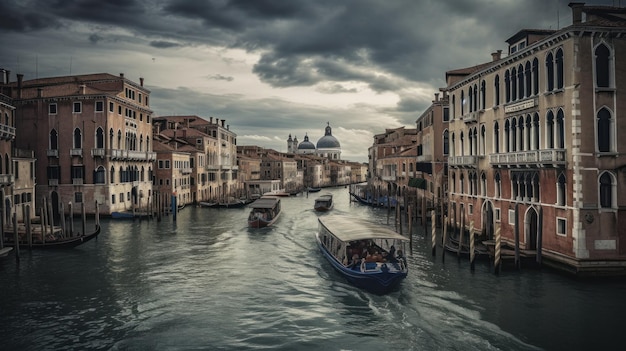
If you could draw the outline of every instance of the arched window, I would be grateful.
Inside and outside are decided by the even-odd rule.
[[[504,130],[504,152],[510,152],[510,123],[508,119],[505,121]]]
[[[530,62],[528,60],[525,65],[524,78],[525,76],[525,96],[529,98],[532,94],[532,71]]]
[[[518,119],[518,149],[521,151],[525,150],[526,145],[525,147],[524,130],[525,126],[524,125],[524,120],[523,116],[519,116]]]
[[[560,173],[557,180],[557,199],[556,204],[560,206],[565,206],[566,202],[566,191],[565,193],[566,185],[566,179],[564,174]]]
[[[452,133],[451,143],[450,152],[449,156],[455,156],[456,154],[456,150],[455,135],[456,134]]]
[[[517,94],[517,72],[516,68],[513,68],[511,71],[511,79],[510,83],[511,87],[511,101],[514,101],[518,99]]]
[[[509,70],[506,70],[505,73],[505,79],[504,77],[505,83],[505,102],[507,103],[511,101],[510,81],[510,74]]]
[[[537,151],[540,147],[540,141],[539,120],[539,115],[536,111],[533,117],[533,149]]]
[[[480,193],[482,196],[486,196],[487,194],[487,184],[486,177],[485,173],[481,173],[481,182]]]
[[[114,136],[114,132],[113,129],[110,129],[109,136],[109,149],[113,149]]]
[[[473,90],[471,86],[469,87],[468,88],[468,92],[469,108],[469,112],[473,112],[474,108],[473,101]]]
[[[609,172],[603,172],[599,179],[599,186],[600,208],[613,208],[614,190],[614,183],[612,174]]]
[[[455,193],[456,193],[456,175],[453,171],[451,178],[451,184],[452,192]]]
[[[613,120],[610,111],[606,108],[602,107],[599,112],[598,110],[597,117],[597,139],[596,137],[598,152],[608,152],[612,151],[612,144],[613,140],[612,136]]]
[[[484,80],[481,83],[480,96],[480,105],[479,109],[485,109],[485,104],[486,106],[485,99],[486,87],[486,83]]]
[[[465,193],[464,190],[465,189],[464,184],[464,174],[462,173],[461,172],[459,181],[460,189],[460,193],[463,194]]]
[[[525,96],[524,97],[525,92],[524,85],[524,67],[520,64],[518,67],[518,74],[517,78],[518,82],[517,81],[518,87],[518,91],[519,99],[523,99]]]
[[[525,141],[524,143],[527,150],[531,150],[532,148],[532,129],[533,131],[532,120],[530,115],[529,113],[526,117],[525,128]]]
[[[500,80],[499,75],[496,75],[494,79],[494,106],[496,106],[500,105]]]
[[[479,144],[480,150],[479,154],[481,155],[485,155],[486,149],[485,151],[486,137],[486,129],[485,125],[482,125],[481,128],[480,140]]]
[[[559,48],[556,52],[555,58],[556,60],[556,71],[557,89],[562,89],[564,85],[564,72],[563,53],[562,49]]]
[[[100,149],[104,148],[104,132],[102,128],[98,127],[96,131],[96,148],[100,148]]]
[[[532,69],[532,73],[533,79],[532,77],[533,83],[533,95],[537,95],[539,92],[539,73],[538,69],[539,65],[538,60],[536,57],[533,61]]]
[[[452,103],[451,101],[452,107],[452,114],[451,118],[454,120],[455,119],[456,111],[456,102],[455,95],[452,95]]]
[[[611,78],[610,80],[612,62],[611,53],[608,47],[603,44],[601,44],[596,47],[595,52],[595,69],[596,87],[611,87]]]
[[[546,63],[545,61],[546,69],[546,80],[547,86],[545,90],[550,91],[554,90],[554,61],[552,53],[549,53],[546,58]]]
[[[500,152],[500,142],[499,137],[500,133],[499,128],[499,123],[496,121],[494,124],[494,138],[493,142],[494,142],[493,148],[496,154]]]
[[[105,170],[103,166],[99,166],[94,172],[94,184],[105,184]]]
[[[496,172],[494,176],[495,189],[494,190],[495,194],[494,194],[496,198],[500,198],[501,196],[501,180],[500,173],[498,172]]]
[[[112,184],[114,181],[115,171],[114,166],[111,166],[110,172],[110,176],[109,178]]]
[[[461,91],[460,100],[461,100],[460,103],[461,104],[460,109],[460,115],[462,116],[464,115],[464,111],[465,99],[464,91]]]
[[[546,147],[550,149],[555,147],[554,132],[554,115],[552,111],[548,111],[546,121],[546,139],[547,143]]]
[[[465,133],[461,132],[460,137],[460,156],[464,156],[465,155],[464,142],[464,134]]]
[[[79,128],[75,128],[73,135],[73,148],[78,149],[82,148],[82,137],[81,132]]]
[[[474,84],[473,89],[473,111],[477,111],[479,109],[478,102],[478,89],[476,84]]]
[[[54,128],[50,133],[50,149],[53,150],[58,150],[58,137],[57,132]]]
[[[557,129],[557,142],[558,148],[563,149],[565,148],[565,137],[564,118],[564,114],[562,109],[559,109],[557,113],[556,123]]]
[[[443,153],[444,155],[448,155],[449,153],[449,133],[447,129],[446,129],[443,134]]]
[[[121,130],[118,130],[117,143],[117,147],[118,145],[117,149],[122,149],[122,135]]]

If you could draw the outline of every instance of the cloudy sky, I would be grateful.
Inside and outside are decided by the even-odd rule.
[[[302,141],[306,133],[314,144],[322,135],[329,121],[334,135],[341,143],[343,160],[367,162],[367,147],[372,145],[374,134],[382,133],[386,128],[415,127],[415,121],[430,104],[439,88],[444,86],[445,71],[471,66],[491,60],[491,52],[507,49],[505,40],[521,29],[558,29],[572,24],[567,0],[85,0],[1,0],[0,8],[0,67],[11,71],[13,81],[16,73],[24,73],[25,79],[93,73],[123,74],[137,83],[142,76],[151,92],[151,106],[156,116],[192,114],[223,119],[238,136],[238,145],[256,145],[286,152],[286,141],[290,134]],[[619,0],[592,0],[586,4],[621,5]]]

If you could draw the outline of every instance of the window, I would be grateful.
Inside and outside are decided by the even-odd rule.
[[[76,128],[74,131],[73,136],[74,134],[73,141],[73,145],[75,149],[79,149],[82,148],[82,137],[81,132],[79,128]]]
[[[613,119],[611,118],[611,114],[607,108],[601,108],[597,115],[597,135],[596,140],[598,152],[610,152],[612,149],[612,137]]]
[[[554,133],[554,115],[552,111],[548,111],[546,121],[546,135],[547,143],[546,147],[549,148],[554,148],[555,146]]]
[[[73,113],[81,113],[82,109],[82,103],[80,102],[74,102],[73,105]]]
[[[533,90],[533,94],[536,95],[539,93],[539,73],[538,68],[539,64],[537,58],[536,57],[533,61],[532,68],[532,78]]]
[[[566,225],[567,223],[565,218],[561,218],[557,217],[557,221],[556,225],[557,231],[557,235],[564,236],[566,236]]]
[[[109,112],[113,113],[114,111],[114,104],[113,102],[109,102]]]
[[[122,193],[119,194],[120,202],[124,202],[125,201],[124,194]]]
[[[514,225],[515,223],[515,211],[511,209],[509,209],[508,212],[508,219],[509,225]]]
[[[610,87],[610,77],[612,60],[610,50],[605,44],[601,44],[595,48],[595,79],[597,87],[603,87],[607,88]]]
[[[560,206],[565,206],[566,202],[566,195],[565,191],[566,187],[566,179],[564,174],[562,173],[561,172],[557,180],[557,199],[556,204]]]
[[[484,80],[481,82],[480,95],[480,105],[479,109],[485,109],[485,103],[486,83]]]
[[[494,176],[495,189],[494,190],[495,194],[494,194],[496,198],[500,198],[501,196],[501,179],[500,174],[498,171]]]
[[[443,122],[448,122],[450,117],[449,114],[449,109],[448,107],[444,107],[443,110]],[[201,144],[201,139],[199,139],[200,142]]]
[[[74,166],[75,165],[71,166],[71,173],[72,179],[83,179],[84,177],[84,166],[82,165],[78,165]]]
[[[547,86],[546,91],[550,91],[554,90],[554,62],[552,53],[549,53],[546,58],[546,63],[545,61],[546,69],[546,80]]]
[[[563,149],[565,148],[565,140],[564,115],[563,110],[559,109],[557,113],[556,123],[557,131],[557,136],[556,134],[558,148]]]
[[[47,169],[47,176],[50,181],[50,179],[54,179],[56,180],[60,179],[60,170],[59,166],[55,165],[51,166],[48,166]]]
[[[53,150],[58,150],[58,138],[56,130],[53,129],[50,133],[50,141],[49,139],[50,145],[50,149]]]
[[[506,70],[505,73],[504,84],[505,82],[505,102],[507,103],[511,101],[510,81],[510,74],[509,70]]]
[[[95,104],[95,112],[103,112],[104,110],[104,102],[102,101],[96,101]]]
[[[111,195],[111,200],[112,204],[115,204],[116,202],[116,195],[114,194]]]
[[[449,134],[448,130],[445,130],[443,134],[443,153],[444,155],[448,155],[449,153]]]
[[[517,94],[517,69],[515,68],[514,67],[511,71],[510,83],[511,87],[511,101],[515,101],[518,99]]]
[[[83,193],[81,192],[75,192],[74,195],[75,195],[74,197],[75,203],[82,203],[83,201]]]
[[[557,51],[555,56],[556,60],[556,84],[557,84],[556,88],[558,89],[562,89],[564,85],[563,53],[562,49],[559,48]]]
[[[499,146],[500,142],[499,137],[499,123],[496,121],[494,124],[494,133],[493,144],[494,142],[493,148],[496,154],[500,152],[500,148]]]
[[[500,208],[496,208],[494,211],[494,215],[495,219],[496,222],[500,222],[501,220],[501,212]]]
[[[105,170],[103,166],[99,166],[98,169],[95,170],[94,175],[94,184],[105,184]]]
[[[49,112],[47,113],[52,114],[57,114],[57,105],[56,103],[53,103],[49,104]]]
[[[614,200],[613,191],[614,191],[613,186],[614,185],[613,178],[610,172],[603,172],[599,179],[599,186],[600,208],[613,208],[613,198]]]
[[[525,67],[524,73],[525,83],[524,85],[525,89],[525,96],[529,98],[532,94],[532,71],[530,62],[526,62]]]
[[[500,105],[500,79],[499,75],[496,75],[494,81],[494,106],[496,106]]]
[[[96,131],[96,148],[102,149],[103,147],[104,149],[104,132],[102,128],[98,127]]]

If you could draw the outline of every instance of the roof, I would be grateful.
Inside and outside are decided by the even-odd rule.
[[[319,223],[328,229],[335,237],[344,242],[367,239],[390,239],[408,241],[409,238],[399,234],[385,226],[380,225],[366,220],[342,215],[333,215],[318,218]]]
[[[278,197],[268,196],[262,196],[262,197],[253,202],[250,206],[251,207],[255,209],[270,209],[274,207],[276,203],[280,202],[280,200]]]

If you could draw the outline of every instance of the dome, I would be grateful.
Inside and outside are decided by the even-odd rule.
[[[317,148],[319,149],[340,148],[340,144],[339,142],[332,134],[330,125],[329,124],[326,128],[324,136],[318,140],[317,144]]]
[[[309,140],[308,135],[305,135],[304,139],[305,140],[298,145],[298,150],[315,150],[315,145],[311,142]]]

